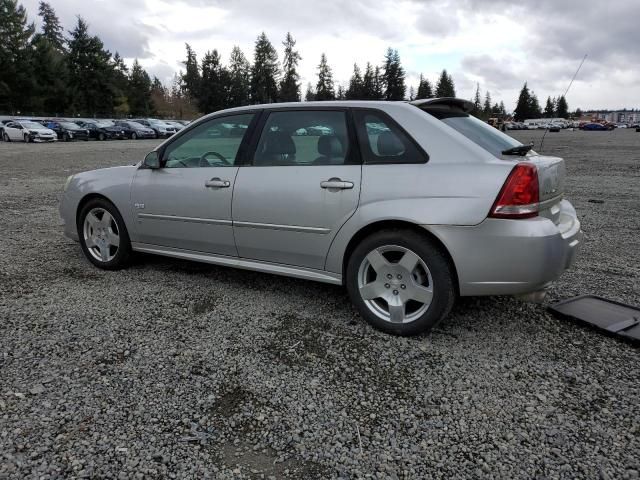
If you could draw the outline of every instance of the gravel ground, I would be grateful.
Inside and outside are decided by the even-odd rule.
[[[263,274],[141,255],[133,267],[121,272],[102,272],[85,261],[78,245],[62,237],[58,225],[57,203],[65,176],[76,171],[136,162],[155,144],[151,141],[44,145],[0,143],[0,393],[0,478],[116,477],[121,478],[427,478],[638,478],[640,455],[640,349],[549,315],[543,305],[526,304],[507,297],[462,299],[440,329],[422,338],[397,338],[373,331],[355,314],[342,288]],[[632,131],[597,132],[548,133],[543,151],[568,159],[568,193],[582,220],[587,239],[575,266],[553,286],[547,302],[590,292],[640,306],[640,135]],[[513,135],[539,144],[541,132],[524,132]]]

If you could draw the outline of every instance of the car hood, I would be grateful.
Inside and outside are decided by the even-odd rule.
[[[139,165],[127,165],[123,166],[110,167],[81,172],[74,175],[70,186],[80,191],[91,191],[99,193],[100,189],[95,187],[99,185],[101,188],[118,185],[125,183],[129,184]]]
[[[36,132],[40,134],[44,134],[55,135],[55,133],[53,130],[46,128],[28,128],[27,130],[31,132]]]

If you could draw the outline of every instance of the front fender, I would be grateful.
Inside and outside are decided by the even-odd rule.
[[[65,234],[69,237],[77,240],[76,219],[81,202],[89,195],[99,195],[106,198],[113,203],[120,213],[131,236],[134,223],[130,206],[130,198],[131,184],[138,166],[121,166],[80,173],[75,175],[67,187],[62,199],[59,210],[64,227]]]

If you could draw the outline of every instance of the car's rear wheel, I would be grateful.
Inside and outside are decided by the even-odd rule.
[[[105,134],[104,133],[100,133],[98,136],[98,138],[100,141],[104,141],[106,138]]]
[[[110,270],[115,270],[126,267],[131,256],[131,245],[127,230],[123,220],[116,207],[108,201],[102,198],[95,198],[87,202],[83,207],[78,218],[77,228],[81,246],[85,255],[91,263],[100,268]]]
[[[133,140],[136,140],[138,138],[136,133],[134,132],[132,133],[130,138]]]
[[[449,312],[454,302],[456,294],[453,269],[447,257],[438,245],[426,236],[411,230],[383,230],[364,239],[354,250],[349,260],[346,271],[346,285],[352,301],[365,320],[377,329],[393,334],[406,336],[419,334],[428,331],[438,324]]]

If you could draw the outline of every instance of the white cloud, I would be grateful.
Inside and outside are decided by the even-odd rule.
[[[281,41],[289,30],[298,41],[297,46],[303,57],[300,68],[304,88],[307,82],[315,83],[316,68],[322,52],[327,54],[336,81],[346,86],[355,61],[363,68],[367,61],[379,65],[388,46],[399,49],[409,84],[415,85],[421,72],[434,81],[442,67],[453,73],[459,96],[472,97],[477,81],[483,90],[491,89],[493,100],[504,100],[508,108],[513,108],[519,89],[526,80],[543,102],[547,95],[556,96],[563,92],[583,55],[588,52],[589,59],[568,96],[570,106],[600,108],[637,107],[640,99],[640,48],[640,30],[636,24],[640,14],[640,3],[636,0],[617,0],[613,3],[578,0],[543,0],[517,3],[507,0],[333,0],[312,3],[290,0],[98,0],[87,3],[80,0],[56,0],[52,4],[67,29],[72,29],[77,14],[88,20],[92,32],[100,36],[109,50],[119,52],[131,62],[136,56],[147,69],[167,83],[179,68],[185,55],[185,42],[191,44],[200,57],[208,50],[217,48],[226,60],[234,44],[239,45],[251,61],[255,37],[264,30],[281,55]],[[37,13],[37,0],[23,0],[32,17]]]

